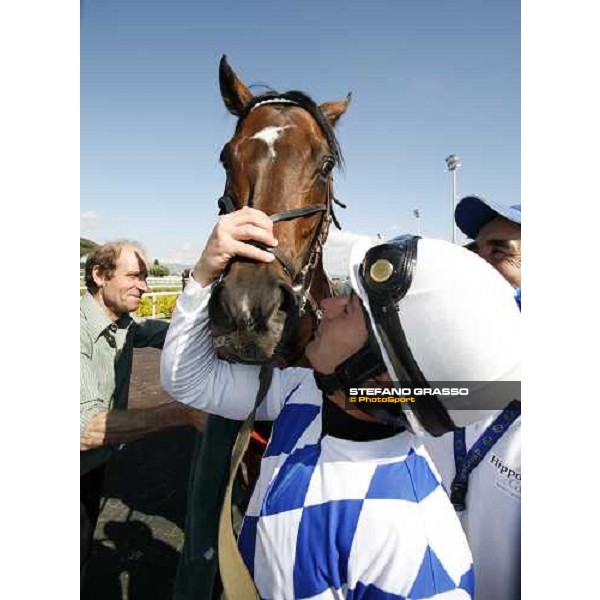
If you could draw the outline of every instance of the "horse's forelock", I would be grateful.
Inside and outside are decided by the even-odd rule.
[[[333,128],[319,107],[312,98],[303,92],[295,90],[281,93],[271,90],[268,92],[255,96],[245,105],[243,113],[240,115],[236,129],[238,131],[242,123],[249,113],[259,104],[271,101],[275,104],[279,99],[282,105],[289,103],[299,106],[308,112],[318,124],[326,138],[327,142],[335,160],[336,164],[339,168],[343,167],[343,158],[340,146],[334,132]]]

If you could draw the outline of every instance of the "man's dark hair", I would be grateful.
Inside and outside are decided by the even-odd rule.
[[[85,284],[87,289],[91,294],[95,294],[99,288],[96,284],[93,278],[93,270],[97,265],[101,273],[105,275],[107,279],[111,278],[116,268],[117,262],[123,248],[126,247],[134,247],[144,254],[144,251],[140,244],[134,241],[126,240],[118,240],[113,242],[108,242],[100,246],[92,253],[87,258],[85,266]]]

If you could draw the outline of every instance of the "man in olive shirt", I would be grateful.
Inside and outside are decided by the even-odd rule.
[[[105,464],[118,450],[118,445],[170,427],[195,424],[196,411],[182,409],[182,405],[174,402],[147,409],[127,409],[128,394],[134,347],[149,347],[162,348],[169,324],[154,320],[135,322],[129,314],[138,308],[143,294],[147,289],[148,265],[142,249],[135,242],[121,241],[103,245],[87,258],[85,273],[87,291],[81,299],[80,308],[80,451],[81,573],[82,578],[91,552],[94,530],[98,518],[101,491]]]

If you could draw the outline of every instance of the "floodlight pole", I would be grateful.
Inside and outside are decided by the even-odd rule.
[[[419,209],[414,209],[413,211],[413,215],[414,215],[417,221],[417,235],[421,237],[421,230],[420,213]]]
[[[448,170],[451,174],[452,189],[451,194],[452,192],[452,242],[456,244],[457,236],[457,231],[454,217],[455,213],[457,197],[456,173],[458,168],[462,167],[459,156],[452,154],[445,159]]]

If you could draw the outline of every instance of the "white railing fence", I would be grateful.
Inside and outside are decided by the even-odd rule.
[[[182,284],[182,276],[166,276],[164,277],[148,277],[147,281],[149,288],[164,287],[177,287],[181,288]]]
[[[182,289],[182,277],[179,275],[175,276],[155,277],[147,277],[147,283],[150,290],[157,288],[165,288]],[[85,290],[85,284],[84,277],[80,275],[80,291]]]
[[[144,294],[143,298],[151,298],[152,302],[152,313],[151,318],[156,318],[157,314],[157,298],[161,296],[179,296],[182,292],[181,288],[180,290],[169,291],[161,292],[149,292]]]

